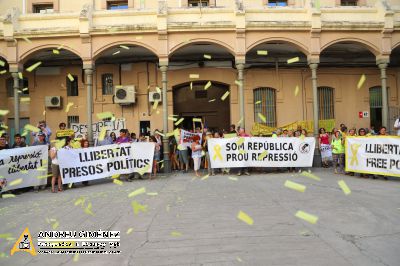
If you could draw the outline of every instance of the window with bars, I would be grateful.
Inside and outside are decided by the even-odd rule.
[[[127,0],[125,1],[107,1],[107,10],[115,10],[124,9],[128,9],[128,2]]]
[[[209,5],[209,0],[189,0],[188,2],[188,6],[191,7],[208,7]]]
[[[276,90],[272,88],[266,87],[262,88],[258,88],[254,89],[253,93],[254,97],[254,116],[255,122],[266,125],[272,127],[277,127],[276,114]],[[266,123],[263,122],[258,115],[260,113],[266,117]]]
[[[32,9],[33,11],[33,13],[42,13],[40,14],[48,13],[52,13],[54,11],[54,7],[52,3],[48,3],[44,4],[34,4]]]
[[[334,119],[334,89],[329,87],[318,87],[318,94],[319,120]]]
[[[341,0],[341,6],[356,6],[358,5],[357,0]]]
[[[67,127],[70,128],[71,128],[71,124],[75,123],[79,123],[79,116],[68,116],[67,119]]]
[[[19,88],[21,92],[20,95],[21,97],[30,95],[29,94],[29,86],[28,79],[26,78],[22,79],[24,80],[19,79]],[[13,87],[14,81],[12,77],[11,77],[7,79],[6,80],[7,96],[10,97],[14,97],[14,89]]]
[[[102,75],[102,94],[105,95],[113,95],[113,74],[109,73],[107,73]]]
[[[71,81],[67,76],[66,78],[67,92],[67,96],[78,96],[78,77],[75,75],[73,75],[73,81]]]
[[[279,6],[288,6],[288,1],[286,0],[268,0],[268,6],[272,7]]]

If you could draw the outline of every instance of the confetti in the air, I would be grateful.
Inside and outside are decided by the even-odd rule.
[[[21,178],[17,179],[9,183],[9,186],[13,186],[21,184],[23,180],[24,179]]]
[[[146,193],[146,191],[145,187],[140,187],[142,188],[137,189],[129,194],[128,196],[129,198],[134,197],[138,195]]]
[[[244,137],[240,137],[236,143],[238,146],[239,146],[244,143],[245,139]]]
[[[320,181],[321,179],[317,176],[309,172],[305,171],[304,171],[300,174],[303,176],[308,177],[315,180]]]
[[[178,126],[182,121],[183,123],[184,118],[180,118],[176,123],[175,121],[175,126]]]
[[[357,89],[360,89],[363,85],[366,80],[366,77],[364,73],[363,75],[361,75],[360,79],[357,85]]]
[[[22,37],[22,39],[24,39],[27,43],[31,43],[33,42],[26,37]]]
[[[295,215],[295,216],[308,222],[312,224],[314,224],[318,221],[318,217],[314,215],[312,215],[310,214],[299,210]]]
[[[190,90],[194,89],[193,88],[193,82],[190,82]]]
[[[266,50],[258,50],[257,53],[257,55],[268,55],[268,51]]]
[[[216,101],[216,99],[212,99],[207,102],[212,102]]]
[[[204,54],[204,58],[211,60],[212,58],[212,56],[207,54]]]
[[[4,116],[8,114],[9,112],[9,110],[1,110],[0,108],[0,116]]]
[[[156,110],[158,106],[159,101],[157,100],[155,100],[152,108],[154,109],[152,110]]]
[[[297,62],[300,60],[299,57],[295,57],[287,60],[287,64],[289,64]]]
[[[24,92],[28,91],[29,88],[27,87],[25,88],[23,88],[22,91]]]
[[[177,121],[177,118],[173,117],[168,117],[168,120],[175,121]],[[169,132],[167,135],[170,134]],[[173,131],[172,134],[173,136]]]
[[[260,104],[261,102],[261,100],[257,101],[256,100],[255,104]]]
[[[25,130],[33,132],[38,132],[40,131],[39,128],[29,124],[26,124],[24,127]]]
[[[59,46],[58,45],[57,49],[60,50],[65,46],[63,44]]]
[[[120,45],[121,48],[128,50],[131,49],[129,47],[124,45]]]
[[[238,215],[237,216],[238,219],[248,224],[249,225],[253,225],[254,222],[252,218],[244,212],[243,211],[239,211]]]
[[[23,75],[22,72],[18,72],[18,75],[19,79],[23,79]]]
[[[74,78],[69,72],[67,76],[68,78],[72,83],[74,80]]]
[[[344,180],[340,180],[339,182],[338,180],[338,184],[344,193],[346,195],[347,195],[351,194],[351,190],[350,189],[347,185]]]
[[[133,228],[129,228],[126,233],[127,234],[129,234],[133,232]]]
[[[286,181],[284,185],[286,187],[300,192],[304,192],[306,188],[306,186],[300,184],[287,180]]]
[[[60,51],[56,49],[54,49],[52,50],[53,54],[58,54],[56,55],[60,54]]]
[[[231,92],[227,91],[222,95],[221,100],[224,101],[229,95],[230,93]]]
[[[131,204],[135,215],[137,215],[140,211],[143,212],[147,212],[147,205],[142,205],[135,201],[134,200]]]
[[[201,124],[202,120],[201,118],[193,118],[193,120],[192,118],[193,122],[200,122]]]
[[[26,71],[31,72],[41,65],[42,63],[43,62],[38,62],[34,64],[27,68]]]
[[[242,84],[242,82],[238,80],[235,80],[235,84],[239,86],[243,85]]]
[[[8,71],[6,70],[2,70],[1,72],[0,70],[0,74],[4,74]]]
[[[69,102],[66,107],[66,108],[65,112],[68,113],[70,109],[74,104],[73,102]]]
[[[299,92],[299,86],[297,85],[294,92],[294,95],[297,96]]]
[[[105,137],[107,132],[107,128],[106,127],[102,127],[100,132],[98,138],[99,141],[103,141]]]
[[[112,54],[112,55],[116,55],[120,53],[122,51],[117,51]]]
[[[189,77],[191,79],[199,79],[199,74],[190,74]]]
[[[258,116],[265,124],[266,122],[266,118],[263,114],[259,113],[258,112]]]
[[[108,112],[97,113],[96,115],[99,120],[108,119],[113,117],[114,116],[113,113],[112,113],[108,111]]]
[[[211,87],[212,84],[211,81],[208,81],[205,86],[204,89],[205,90],[206,90],[210,87]]]
[[[5,62],[1,60],[0,61],[0,66],[3,67],[5,66]]]
[[[264,150],[266,151],[264,151],[258,156],[258,160],[261,161],[263,160],[268,153],[268,151]]]

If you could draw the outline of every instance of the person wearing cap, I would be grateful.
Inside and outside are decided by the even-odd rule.
[[[50,137],[52,133],[51,129],[47,126],[45,121],[43,119],[41,122],[40,120],[37,126],[39,128],[39,132],[32,132],[31,134],[34,138],[34,143],[39,140],[39,133],[43,133],[45,137],[45,141],[47,145],[48,144],[50,143]]]
[[[43,145],[47,145],[46,138],[46,137],[45,133],[41,132],[38,132],[37,136],[37,140],[34,141],[32,145],[33,146]]]

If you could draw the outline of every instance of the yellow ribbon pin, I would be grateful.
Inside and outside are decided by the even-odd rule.
[[[217,158],[218,156],[218,160],[219,158],[222,162],[223,159],[221,153],[221,146],[217,144],[217,145],[214,146],[214,151],[215,153],[213,157],[214,162]]]

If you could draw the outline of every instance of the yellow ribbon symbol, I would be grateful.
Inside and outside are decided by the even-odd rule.
[[[361,145],[359,144],[351,144],[350,148],[351,148],[352,155],[350,165],[353,165],[355,163],[357,166],[358,164],[358,158],[357,156],[358,150]]]
[[[219,158],[222,162],[223,160],[222,156],[220,152],[221,152],[221,146],[217,144],[217,145],[214,146],[214,151],[215,153],[213,157],[214,162],[217,158],[218,156],[218,160]]]

